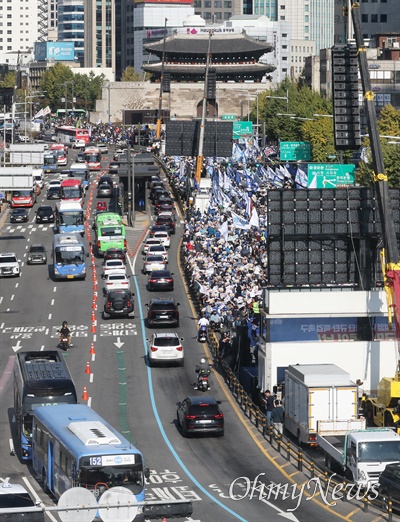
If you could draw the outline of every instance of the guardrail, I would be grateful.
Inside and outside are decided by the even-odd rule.
[[[209,332],[208,344],[214,360],[214,367],[222,376],[232,395],[243,413],[270,445],[274,449],[308,479],[319,478],[331,492],[339,483],[343,487],[342,491],[346,491],[346,486],[353,484],[348,479],[335,473],[334,475],[326,466],[322,466],[313,459],[291,440],[284,435],[279,433],[271,426],[267,426],[266,416],[252,400],[240,383],[238,378],[222,357],[219,350],[219,341],[215,332]],[[346,502],[362,502],[362,510],[367,513],[371,506],[387,513],[387,522],[392,522],[395,510],[400,510],[400,503],[396,503],[390,496],[371,500],[366,496],[360,501],[348,499],[344,494],[341,501]],[[199,317],[203,306],[200,295],[195,289],[185,260],[184,247],[181,243],[180,250],[180,263],[184,276],[189,295]]]

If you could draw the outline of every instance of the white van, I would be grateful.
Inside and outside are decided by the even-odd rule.
[[[45,178],[44,169],[39,167],[37,168],[33,168],[32,173],[34,186],[37,186],[41,189],[43,189],[45,184]]]

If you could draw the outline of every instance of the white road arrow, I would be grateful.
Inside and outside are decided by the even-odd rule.
[[[22,341],[18,340],[16,345],[14,346],[12,346],[13,351],[16,352],[20,349],[22,348],[21,343],[21,342]]]
[[[120,337],[117,337],[117,342],[112,343],[117,346],[118,350],[119,349],[126,343],[120,341]]]

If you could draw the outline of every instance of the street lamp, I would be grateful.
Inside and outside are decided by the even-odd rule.
[[[27,103],[30,103],[32,108],[32,105],[33,101],[29,102],[27,102],[28,98],[32,100],[39,97],[43,98],[44,97],[44,93],[47,93],[47,91],[39,91],[35,92],[31,95],[26,96],[26,89],[25,92],[25,98],[24,102],[25,116],[25,141],[26,143],[27,131]]]
[[[288,91],[287,89],[286,92],[286,96],[280,96],[266,95],[266,98],[278,99],[282,99],[286,100],[286,105],[287,109],[286,113],[288,113],[289,102]]]
[[[74,108],[74,80],[69,80],[71,81],[67,81],[64,83],[65,87],[65,122],[67,119],[68,104],[67,101],[68,90],[68,85],[72,85],[72,101],[71,105],[72,111]]]

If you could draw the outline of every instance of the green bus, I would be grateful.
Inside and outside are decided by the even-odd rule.
[[[110,248],[120,248],[126,251],[127,247],[126,238],[126,232],[124,224],[122,222],[120,215],[116,213],[104,213],[98,215],[93,226],[96,234],[96,238],[97,252],[99,256],[103,256],[105,251]]]

